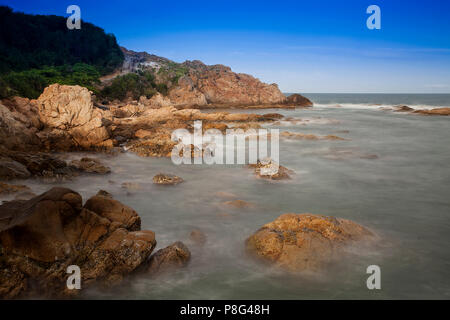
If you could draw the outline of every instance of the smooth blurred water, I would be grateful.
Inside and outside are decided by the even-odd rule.
[[[310,110],[264,110],[263,113],[278,112],[287,116],[309,120],[295,125],[285,122],[270,128],[322,135],[333,134],[343,137],[347,141],[309,141],[281,139],[280,163],[297,172],[290,181],[271,182],[255,178],[251,170],[241,166],[173,165],[170,159],[141,158],[129,152],[116,157],[100,156],[113,172],[107,176],[84,176],[65,185],[81,193],[84,200],[101,189],[111,192],[115,198],[132,207],[141,215],[143,228],[155,231],[159,249],[179,240],[185,242],[192,251],[192,260],[188,267],[166,276],[154,279],[144,276],[131,279],[127,284],[108,293],[92,290],[87,293],[86,298],[193,299],[361,299],[450,298],[450,117],[430,117],[364,109],[331,108],[318,106]],[[246,256],[244,250],[244,240],[264,224],[287,212],[323,214],[350,219],[375,231],[382,239],[375,247],[358,249],[353,255],[319,273],[292,275],[256,262]],[[215,195],[220,191],[234,193],[239,199],[254,203],[256,207],[245,209],[231,209],[221,203],[226,200]],[[373,264],[381,266],[382,290],[368,290],[366,286],[366,267]],[[186,181],[178,186],[160,186],[152,184],[152,177],[160,172],[174,173]],[[194,229],[201,229],[209,239],[202,249],[189,242],[189,233]],[[31,180],[26,182],[36,194],[47,190],[50,186]],[[120,186],[124,182],[140,183],[140,189],[128,191]],[[371,159],[370,155],[378,155],[377,159]],[[81,156],[72,154],[67,157]]]

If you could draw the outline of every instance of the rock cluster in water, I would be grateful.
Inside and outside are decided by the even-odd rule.
[[[373,239],[374,235],[371,231],[349,220],[312,214],[284,214],[273,221],[265,225],[246,240],[246,246],[247,250],[251,255],[291,271],[319,270],[338,257],[344,247],[353,243],[367,239]]]
[[[83,207],[81,195],[71,190],[64,188],[54,188],[28,201],[11,201],[0,206],[0,298],[14,298],[31,296],[58,297],[77,294],[79,290],[69,290],[66,284],[68,266],[77,265],[81,271],[81,282],[84,288],[94,285],[109,287],[122,281],[127,275],[144,270],[151,273],[161,272],[170,267],[186,265],[190,257],[189,250],[180,242],[159,251],[153,257],[151,254],[156,245],[155,234],[149,230],[141,230],[141,221],[139,215],[131,208],[114,199],[107,193],[103,191],[87,200]]]

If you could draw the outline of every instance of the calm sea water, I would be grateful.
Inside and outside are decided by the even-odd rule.
[[[360,107],[371,107],[402,105],[407,105],[413,108],[450,107],[450,94],[350,94],[342,93],[344,94],[326,93],[301,93],[311,100],[317,105],[338,105]]]
[[[281,140],[280,163],[296,171],[291,181],[272,182],[256,179],[250,170],[242,166],[173,165],[170,159],[141,158],[131,153],[126,153],[116,157],[99,156],[112,168],[112,174],[105,176],[86,176],[65,185],[81,193],[85,200],[102,188],[111,192],[115,198],[134,208],[142,216],[143,228],[155,231],[159,249],[177,240],[184,241],[192,250],[192,259],[188,267],[166,276],[154,279],[144,276],[132,279],[129,283],[108,293],[89,289],[86,298],[191,299],[380,299],[403,299],[407,298],[450,299],[450,146],[450,118],[402,114],[365,107],[352,100],[353,108],[339,107],[330,104],[344,102],[331,97],[327,100],[313,99],[322,103],[309,110],[264,110],[263,113],[276,112],[304,120],[296,124],[284,121],[272,127],[290,131],[323,135],[334,134],[347,139],[346,141],[313,141]],[[247,257],[244,251],[244,240],[264,224],[287,212],[324,214],[350,219],[370,228],[382,238],[375,247],[355,249],[352,255],[318,273],[294,275],[260,264]],[[254,208],[234,210],[220,204],[224,201],[215,194],[219,191],[235,193],[238,198],[255,204]],[[152,184],[152,177],[159,172],[173,173],[185,179],[185,183],[172,187],[163,187]],[[366,267],[373,264],[380,265],[382,290],[372,291],[366,288]],[[195,247],[189,240],[189,233],[194,229],[201,229],[209,239],[203,248]],[[26,182],[37,194],[51,187],[32,180]],[[130,192],[120,187],[123,182],[138,182],[141,188]],[[365,100],[370,102],[397,104],[396,99],[386,100]],[[412,101],[397,101],[409,105]]]

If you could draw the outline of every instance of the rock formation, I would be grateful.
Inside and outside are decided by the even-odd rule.
[[[300,107],[312,107],[314,103],[307,98],[299,94],[293,94],[289,96],[288,96],[286,100],[286,104],[294,105]]]
[[[149,274],[154,276],[159,274],[168,272],[168,271],[186,266],[190,260],[191,254],[188,248],[182,243],[182,242],[178,241],[163,249],[158,250],[150,259],[145,271]]]
[[[40,119],[50,131],[50,136],[67,135],[70,140],[76,147],[80,147],[85,149],[93,147],[101,148],[104,147],[112,147],[113,143],[109,138],[109,134],[103,123],[103,119],[101,110],[94,107],[92,94],[88,89],[78,86],[70,86],[54,84],[46,88],[37,101]]]
[[[344,247],[353,243],[367,239],[367,240],[375,238],[374,234],[367,229],[349,220],[310,214],[283,214],[275,220],[265,225],[246,240],[246,247],[248,252],[253,256],[291,271],[318,270],[324,267],[335,259],[339,257]]]
[[[28,201],[12,201],[0,206],[0,297],[5,298],[23,297],[35,294],[51,297],[57,297],[68,294],[76,294],[78,290],[70,291],[66,288],[67,273],[67,266],[76,265],[81,268],[82,289],[94,283],[108,286],[120,282],[122,278],[146,262],[156,244],[153,231],[140,231],[140,218],[134,210],[109,197],[98,195],[89,199],[83,208],[81,195],[71,190],[63,188],[53,188],[47,192]]]
[[[414,111],[413,113],[417,114],[426,115],[432,115],[449,116],[450,114],[450,108],[446,107],[447,108],[436,108],[428,110],[427,109],[419,110]]]
[[[175,185],[183,182],[184,180],[181,178],[177,176],[169,174],[160,174],[162,173],[159,174],[154,176],[153,178],[153,182],[154,184],[165,185]]]

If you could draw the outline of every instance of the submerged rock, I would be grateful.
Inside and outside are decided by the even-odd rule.
[[[246,240],[246,249],[252,255],[291,271],[317,270],[322,268],[335,259],[339,257],[340,250],[345,246],[355,242],[367,239],[374,239],[374,234],[367,229],[349,220],[312,214],[283,214],[275,220],[265,225]]]
[[[286,138],[304,140],[347,140],[345,139],[335,135],[318,136],[313,134],[307,134],[291,132],[287,131],[280,132],[280,136]]]
[[[196,229],[190,232],[189,238],[191,241],[197,245],[204,245],[207,241],[207,237],[203,231]]]
[[[231,207],[238,208],[251,208],[256,206],[252,203],[242,200],[231,200],[229,201],[223,202],[223,204]]]
[[[187,248],[182,242],[178,241],[163,249],[159,250],[149,258],[147,269],[146,267],[146,272],[152,275],[160,274],[179,268],[184,267],[188,264],[190,260],[191,254],[188,248]]]
[[[425,110],[417,110],[412,113],[418,114],[427,115],[432,115],[449,116],[450,114],[450,108],[446,107],[447,108],[436,108],[429,110],[423,109]]]
[[[107,174],[111,172],[110,168],[103,165],[102,165],[101,161],[92,158],[84,157],[79,160],[75,160],[71,161],[71,165],[75,167],[79,170],[83,172],[90,173],[103,174]]]
[[[177,176],[169,174],[161,174],[161,173],[153,177],[153,183],[163,185],[175,185],[183,182],[184,180],[181,178]]]
[[[262,161],[258,160],[256,164],[250,164],[249,167],[254,169],[255,174],[260,177],[265,179],[276,180],[280,180],[291,179],[290,174],[294,173],[293,171],[285,167],[278,164],[271,159],[267,159],[266,161]]]
[[[10,201],[0,207],[0,298],[14,298],[35,295],[47,297],[56,297],[77,294],[79,290],[69,291],[66,286],[68,275],[66,271],[69,265],[79,265],[81,272],[82,289],[96,283],[107,286],[117,283],[125,276],[133,272],[148,259],[156,244],[154,232],[150,231],[140,231],[140,218],[134,210],[113,199],[97,195],[88,200],[83,208],[82,199],[78,193],[66,188],[54,188],[39,196],[27,201]]]
[[[0,182],[0,194],[8,194],[22,192],[26,191],[30,191],[32,190],[28,187],[24,185],[11,185],[4,183]]]

